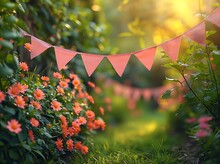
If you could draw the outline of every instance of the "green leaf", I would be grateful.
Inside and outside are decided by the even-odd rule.
[[[15,16],[11,15],[7,15],[9,16],[4,17],[4,20],[5,22],[13,24],[17,22],[18,20]]]
[[[7,40],[19,38],[21,36],[15,31],[4,31],[2,34],[2,38],[6,39]]]
[[[22,148],[23,146],[26,150],[31,151],[31,147],[27,144],[22,144]]]
[[[0,42],[0,46],[1,46],[8,49],[13,49],[13,47],[12,43],[8,42],[10,41],[5,40],[1,40]]]
[[[13,68],[14,72],[15,71],[19,68],[19,63],[18,58],[14,55],[10,54],[9,53],[6,57],[5,61],[8,66],[12,68]]]
[[[167,90],[162,96],[162,99],[166,99],[170,98],[171,93],[173,90],[172,88],[171,90]]]
[[[166,80],[174,82],[181,82],[177,79],[175,79],[166,77],[165,76]]]
[[[47,132],[43,133],[49,138],[54,138]]]
[[[9,152],[9,157],[13,159],[14,160],[18,160],[19,159],[19,155],[18,155],[17,151],[13,150],[9,150],[8,154]]]
[[[33,150],[33,152],[37,153],[39,155],[45,160],[45,158],[43,154],[38,150]]]
[[[9,9],[12,9],[16,7],[15,3],[10,2],[4,3],[3,1],[3,5],[1,2],[0,5]]]
[[[215,34],[217,32],[215,31],[206,31],[206,37],[208,37]]]
[[[25,11],[22,5],[22,3],[21,5],[19,2],[18,7],[20,10],[21,11],[24,13],[25,13]]]
[[[12,74],[13,72],[14,71],[10,68],[3,62],[3,64],[0,64],[0,71],[1,69],[0,73],[0,77],[6,77]]]
[[[218,55],[220,55],[220,51],[219,50],[215,50],[214,49],[213,54]]]
[[[209,96],[207,96],[203,98],[205,99],[203,100],[207,101],[211,100],[211,97]]]
[[[5,107],[4,109],[3,107],[3,110],[11,114],[11,115],[15,115],[16,111],[14,108],[9,107]]]

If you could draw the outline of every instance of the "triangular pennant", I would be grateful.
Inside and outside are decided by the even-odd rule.
[[[135,53],[134,54],[145,67],[149,70],[150,70],[153,64],[156,51],[156,47],[151,47],[153,48],[149,48]]]
[[[152,95],[152,93],[150,89],[146,89],[142,91],[142,94],[145,100],[149,101]]]
[[[71,59],[75,57],[75,56],[78,52],[65,49],[61,47],[57,47],[55,46],[54,48],[56,57],[57,65],[59,70],[61,70]]]
[[[32,36],[30,34],[23,30],[24,29],[19,28],[20,32],[21,30],[21,35],[24,36]]]
[[[117,55],[113,55],[107,56],[107,57],[109,61],[112,65],[115,70],[120,77],[121,77],[126,67],[128,62],[131,55],[129,54],[119,54]]]
[[[93,54],[89,54],[81,53],[81,56],[84,63],[85,68],[88,74],[88,76],[91,76],[92,74],[98,66],[104,57],[105,56]]]
[[[179,50],[182,36],[178,36],[178,37],[172,39],[163,43],[162,45],[161,43],[161,46],[163,49],[168,55],[172,60],[176,61],[178,58]]]
[[[51,47],[51,45],[33,36],[31,36],[31,51],[30,56],[31,54],[31,59],[35,58],[36,57],[42,53],[46,50]]]
[[[207,20],[219,27],[220,27],[220,7],[215,10],[214,11],[214,12],[207,17]]]
[[[207,45],[206,44],[206,35],[205,26],[205,22],[202,22],[200,23],[186,32],[185,31],[184,35],[189,38],[193,41],[194,41],[203,46]]]

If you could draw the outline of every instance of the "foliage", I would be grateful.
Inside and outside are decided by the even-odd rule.
[[[26,63],[20,63],[20,67],[17,72],[6,78],[2,78],[0,83],[1,91],[1,102],[0,107],[1,115],[1,119],[0,154],[1,162],[11,163],[13,161],[25,162],[44,161],[53,161],[59,159],[60,161],[60,156],[67,153],[73,153],[80,150],[85,155],[88,151],[88,147],[82,144],[82,142],[89,144],[88,136],[89,138],[95,129],[100,129],[104,130],[105,124],[101,118],[95,118],[95,114],[91,109],[88,102],[94,103],[93,98],[83,89],[85,89],[77,75],[71,73],[68,77],[64,76],[57,72],[53,72],[53,77],[49,78],[45,76],[40,77],[39,75],[29,72]],[[11,120],[14,120],[14,123],[10,125]]]
[[[183,53],[176,62],[170,61],[164,66],[168,68],[175,69],[176,71],[182,77],[174,76],[166,79],[180,84],[178,88],[175,88],[171,91],[173,92],[177,91],[182,94],[185,100],[180,107],[177,114],[181,117],[185,118],[185,121],[191,125],[185,125],[188,130],[189,135],[196,140],[198,140],[199,145],[203,147],[199,154],[204,154],[205,156],[204,160],[210,160],[214,161],[219,159],[215,151],[219,152],[219,150],[215,149],[218,143],[215,136],[218,136],[219,131],[220,119],[220,114],[219,110],[220,106],[219,97],[220,99],[219,91],[220,79],[219,81],[220,73],[220,69],[216,66],[220,63],[219,50],[211,41],[207,40],[207,45],[204,47],[197,45],[193,43],[186,49],[186,53]],[[208,40],[211,35],[215,35],[215,31],[207,31]],[[172,93],[166,92],[163,97],[172,96]]]
[[[141,112],[145,112],[137,117],[130,114],[130,112],[124,113],[122,114],[128,119],[117,126],[108,126],[105,132],[94,138],[95,145],[91,149],[89,156],[82,156],[70,157],[70,161],[74,163],[132,163],[138,163],[142,164],[149,163],[166,163],[178,163],[179,161],[176,152],[173,152],[174,145],[178,143],[180,138],[176,136],[169,137],[166,131],[167,123],[165,117],[166,113],[160,112],[153,112],[149,109]]]
[[[90,0],[86,3],[81,1],[65,0],[60,1],[54,0],[40,0],[38,1],[30,1],[27,3],[20,3],[23,7],[25,12],[18,12],[18,18],[26,23],[21,26],[21,27],[33,35],[51,44],[51,45],[62,46],[69,49],[74,50],[81,52],[96,53],[98,54],[103,53],[105,54],[110,52],[112,50],[108,45],[107,39],[108,29],[106,22],[100,23],[98,15],[91,9],[92,1]],[[53,71],[57,70],[56,65],[50,65],[51,61],[55,62],[55,57],[53,51],[50,50],[46,51],[47,55],[41,55],[33,62],[31,68],[34,69],[35,65],[38,65],[38,72],[40,72],[48,66],[50,66]],[[82,62],[77,57],[71,61],[69,67],[76,72],[80,72],[82,78],[84,72],[84,68]],[[27,60],[27,59],[23,54],[22,59]],[[48,72],[51,69],[47,69]],[[46,74],[47,72],[43,72]]]
[[[2,0],[0,3],[0,71],[1,69],[0,75],[1,77],[5,77],[12,74],[13,72],[17,70],[18,66],[18,59],[16,58],[17,52],[14,51],[15,48],[25,42],[21,39],[21,35],[18,31],[18,25],[22,24],[22,21],[16,17],[15,13],[19,10],[22,10],[22,6],[18,3],[12,2],[8,0]]]

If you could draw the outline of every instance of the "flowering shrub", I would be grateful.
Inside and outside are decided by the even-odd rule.
[[[52,78],[35,74],[28,71],[28,67],[26,63],[21,62],[19,65],[19,70],[7,78],[2,78],[0,82],[0,128],[1,132],[0,139],[0,162],[12,163],[12,161],[27,162],[41,161],[42,160],[51,161],[59,159],[61,155],[77,151],[83,154],[87,154],[89,150],[88,146],[89,142],[88,138],[96,129],[105,130],[105,123],[101,118],[97,118],[93,110],[89,107],[89,103],[94,103],[93,97],[86,92],[85,88],[76,74],[70,73],[68,77],[54,71]]]
[[[220,144],[219,140],[220,124],[220,96],[219,92],[220,80],[220,68],[216,66],[220,64],[220,51],[218,45],[215,45],[212,41],[208,40],[206,41],[207,45],[204,47],[200,46],[193,43],[183,52],[185,53],[180,54],[179,59],[175,62],[170,61],[169,63],[164,65],[168,68],[172,68],[173,72],[171,77],[167,78],[167,80],[180,84],[178,88],[174,88],[165,92],[164,97],[171,97],[173,91],[182,91],[178,93],[182,93],[184,100],[180,106],[176,115],[186,120],[189,126],[186,125],[188,133],[193,139],[197,144],[197,146],[202,148],[201,152],[197,152],[198,156],[205,156],[206,159],[202,159],[207,161],[210,159],[219,163]],[[213,37],[215,33],[214,31],[207,31],[207,38]]]

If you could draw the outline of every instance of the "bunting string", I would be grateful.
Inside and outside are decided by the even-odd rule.
[[[219,27],[220,27],[220,7],[212,12],[209,16],[201,22],[195,26],[178,36],[153,47],[148,47],[142,50],[134,52],[124,54],[104,55],[94,54],[74,51],[63,48],[62,47],[54,46],[41,40],[21,29],[20,29],[23,36],[29,36],[31,39],[30,57],[32,59],[40,55],[49,48],[53,47],[55,53],[58,70],[60,70],[72,59],[78,54],[81,55],[88,76],[91,76],[96,69],[105,57],[110,62],[117,74],[121,77],[123,74],[131,55],[133,55],[145,66],[147,70],[150,70],[154,62],[157,47],[161,47],[170,58],[175,62],[178,58],[179,51],[182,38],[185,37],[197,43],[202,46],[206,46],[205,20]]]

